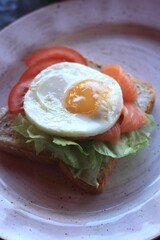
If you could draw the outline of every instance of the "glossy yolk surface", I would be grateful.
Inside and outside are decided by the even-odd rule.
[[[105,98],[106,100],[106,96],[109,89],[107,85],[103,82],[92,80],[83,80],[72,87],[68,92],[66,99],[66,109],[71,112],[74,113],[84,114],[89,115],[96,115],[101,103]]]

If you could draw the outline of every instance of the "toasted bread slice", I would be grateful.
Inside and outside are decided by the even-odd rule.
[[[60,160],[52,158],[48,152],[44,152],[43,154],[36,155],[33,144],[32,143],[28,144],[25,143],[25,139],[21,136],[13,131],[11,127],[12,123],[14,119],[14,116],[8,113],[6,106],[0,110],[0,149],[7,152],[21,157],[43,162],[54,164],[54,163],[58,164],[65,175],[74,183],[79,187],[85,191],[91,193],[98,193],[103,192],[108,181],[109,175],[110,173],[117,163],[118,159],[110,159],[109,163],[101,169],[99,176],[97,180],[100,186],[96,187],[92,186],[86,183],[80,179],[74,177],[69,167],[65,163]],[[144,111],[148,113],[150,112],[154,104],[155,100],[155,92],[152,86],[145,82],[133,78],[138,90],[138,104],[140,108]],[[90,66],[99,69],[100,65],[97,64],[92,61],[88,61]]]
[[[26,139],[22,136],[13,131],[11,126],[14,120],[15,116],[12,115],[8,113],[8,111],[7,107],[4,107],[0,109],[0,149],[4,151],[21,157],[31,159],[29,160],[34,160],[48,163],[52,162],[56,163],[57,161],[57,159],[55,159],[51,158],[50,153],[46,152],[37,156],[35,153],[34,145],[32,143],[28,144],[28,142],[26,145]]]
[[[54,158],[54,159],[49,155],[51,154],[47,152],[37,155],[36,155],[35,151],[34,146],[32,143],[28,144],[25,143],[26,139],[22,136],[14,132],[11,127],[12,123],[14,120],[14,116],[8,113],[7,107],[5,107],[0,109],[0,149],[11,154],[18,156],[25,159],[28,159],[36,161],[45,162],[51,164],[59,164],[60,167],[63,173],[70,179],[78,186],[83,189],[87,192],[94,193],[102,192],[104,189],[109,176],[109,174],[114,166],[116,165],[117,159],[110,159],[110,161],[108,165],[101,170],[98,180],[99,184],[98,188],[97,188],[86,183],[79,179],[74,177],[68,166],[62,161]]]

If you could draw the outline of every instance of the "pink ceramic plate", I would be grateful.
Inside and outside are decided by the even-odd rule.
[[[160,1],[126,1],[106,0],[96,1],[79,0],[75,1],[67,1],[49,6],[25,17],[3,30],[0,34],[0,106],[7,104],[7,96],[11,88],[25,68],[23,60],[28,53],[45,46],[56,45],[66,45],[76,49],[86,56],[100,63],[110,63],[115,62],[120,64],[130,73],[153,84],[157,92],[157,99],[153,112],[156,122],[156,126],[150,146],[139,152],[136,156],[120,160],[116,168],[111,175],[108,187],[103,194],[96,196],[83,193],[64,180],[62,174],[53,167],[14,158],[1,152],[0,159],[0,236],[6,239],[21,239],[26,240],[31,239],[35,240],[40,239],[50,240],[59,239],[124,239],[150,239],[160,234],[160,144],[159,140],[160,132],[160,96],[159,92],[160,86],[160,24],[159,19]]]

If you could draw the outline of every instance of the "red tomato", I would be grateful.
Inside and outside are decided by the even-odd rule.
[[[27,81],[30,79],[31,80],[37,75],[44,69],[52,65],[63,61],[59,60],[61,59],[49,59],[45,60],[42,60],[37,63],[36,63],[28,68],[22,75],[19,80],[18,82],[22,82]]]
[[[46,59],[61,59],[61,61],[75,62],[80,63],[84,65],[88,65],[87,62],[87,60],[78,52],[73,49],[67,47],[61,46],[57,46],[55,47],[51,47],[42,49],[35,52],[28,56],[25,60],[26,65],[31,66],[36,63],[37,63],[42,60]]]
[[[28,89],[30,84],[30,81],[23,82],[19,83],[19,81],[12,89],[9,95],[8,100],[8,111],[12,114],[23,113],[23,100],[24,96]]]
[[[29,67],[22,75],[19,80],[16,84],[12,89],[9,95],[8,100],[8,108],[10,113],[15,114],[21,112],[23,112],[23,98],[29,87],[30,83],[34,77],[44,69],[53,64],[60,62],[68,61],[71,62],[75,62],[87,65],[87,61],[86,60],[81,54],[74,50],[73,49],[61,46],[57,46],[59,47],[52,47],[40,50],[30,55],[25,61],[26,63]]]
[[[49,59],[48,61],[44,60],[37,63],[27,69],[22,75],[19,80],[12,89],[9,95],[8,100],[8,109],[10,113],[15,114],[21,112],[23,112],[23,98],[28,89],[30,84],[33,79],[38,74],[44,69],[51,65],[56,63],[60,61],[59,59]]]

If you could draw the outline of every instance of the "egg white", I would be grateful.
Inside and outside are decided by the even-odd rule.
[[[34,78],[24,98],[24,110],[26,115],[28,119],[40,129],[50,134],[58,136],[67,137],[82,137],[93,136],[104,132],[111,128],[115,123],[119,117],[123,106],[123,102],[122,93],[120,87],[116,81],[110,77],[92,68],[76,63],[70,63],[66,62],[56,64],[49,67],[44,70]],[[101,105],[96,115],[92,116],[81,114],[76,114],[68,111],[65,107],[65,98],[68,91],[72,86],[86,79],[90,79],[98,81],[105,82],[108,86],[110,90],[106,97],[106,100],[103,100]]]

